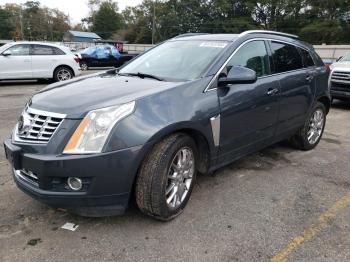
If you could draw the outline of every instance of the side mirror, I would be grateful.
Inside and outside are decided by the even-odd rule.
[[[218,87],[222,87],[226,86],[230,84],[246,84],[253,83],[257,81],[257,76],[255,71],[248,68],[239,66],[236,66],[231,68],[231,69],[226,77],[220,77],[218,80]]]
[[[339,58],[335,61],[337,62],[340,61],[343,57],[344,56],[342,56],[338,57]]]
[[[6,50],[1,54],[4,56],[10,56],[11,55],[11,51],[10,50]]]

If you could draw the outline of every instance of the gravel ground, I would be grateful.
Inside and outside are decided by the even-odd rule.
[[[298,151],[283,143],[278,144],[242,159],[218,171],[213,175],[200,176],[187,207],[183,214],[176,219],[166,223],[156,221],[142,215],[135,207],[131,207],[124,216],[103,218],[84,218],[51,208],[32,199],[20,191],[13,182],[10,167],[6,162],[3,150],[0,151],[0,261],[197,261],[268,261],[278,254],[288,256],[289,261],[350,261],[350,194],[350,137],[350,104],[336,101],[328,117],[325,134],[319,145],[315,150],[307,152]],[[32,93],[45,87],[35,82],[0,82],[0,140],[3,141],[9,134],[26,102]],[[67,222],[72,222],[80,226],[75,232],[69,231],[59,228]]]

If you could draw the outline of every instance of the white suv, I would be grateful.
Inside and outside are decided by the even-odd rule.
[[[0,80],[9,79],[52,79],[55,81],[61,81],[68,80],[76,76],[80,75],[79,64],[79,58],[73,55],[67,47],[47,43],[31,42],[13,42],[0,47]]]

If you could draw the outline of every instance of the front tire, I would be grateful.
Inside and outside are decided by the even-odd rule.
[[[314,149],[318,144],[322,137],[324,130],[326,122],[326,109],[324,104],[317,102],[311,111],[311,114],[308,116],[304,125],[291,139],[292,144],[299,149],[306,151]]]
[[[196,164],[197,150],[196,145],[192,138],[182,133],[178,133],[168,137],[154,146],[154,147],[142,163],[136,183],[135,193],[136,195],[136,202],[140,210],[144,213],[157,219],[165,221],[170,220],[182,213],[190,197],[196,177]]]

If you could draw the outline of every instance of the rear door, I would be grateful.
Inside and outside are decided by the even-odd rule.
[[[280,110],[276,134],[280,136],[292,132],[303,125],[308,111],[313,101],[313,77],[309,70],[304,68],[302,56],[296,46],[288,43],[276,41],[271,41],[270,44],[273,56],[274,66],[273,73],[278,77],[281,91],[280,106]]]
[[[45,45],[37,44],[33,44],[31,54],[32,52],[32,62],[33,78],[52,78],[53,76],[53,71],[59,61],[59,55],[56,51],[56,49],[62,53],[61,55],[64,55],[64,52],[59,49],[54,47]]]
[[[32,77],[32,58],[30,54],[30,44],[17,44],[10,47],[3,52],[8,51],[11,53],[6,56],[2,54],[0,56],[0,79],[24,79]]]
[[[271,76],[270,69],[269,54],[267,50],[265,41],[261,40],[254,40],[245,44],[237,50],[230,60],[221,74],[227,74],[232,67],[237,66],[241,66],[249,68],[253,70],[257,73],[258,78],[256,82],[252,84],[234,84],[217,90],[220,104],[220,120],[221,124],[220,137],[220,150],[222,158],[222,162],[228,162],[240,154],[244,154],[259,146],[256,144],[267,144],[273,139],[277,121],[279,97],[279,87],[278,82]]]

